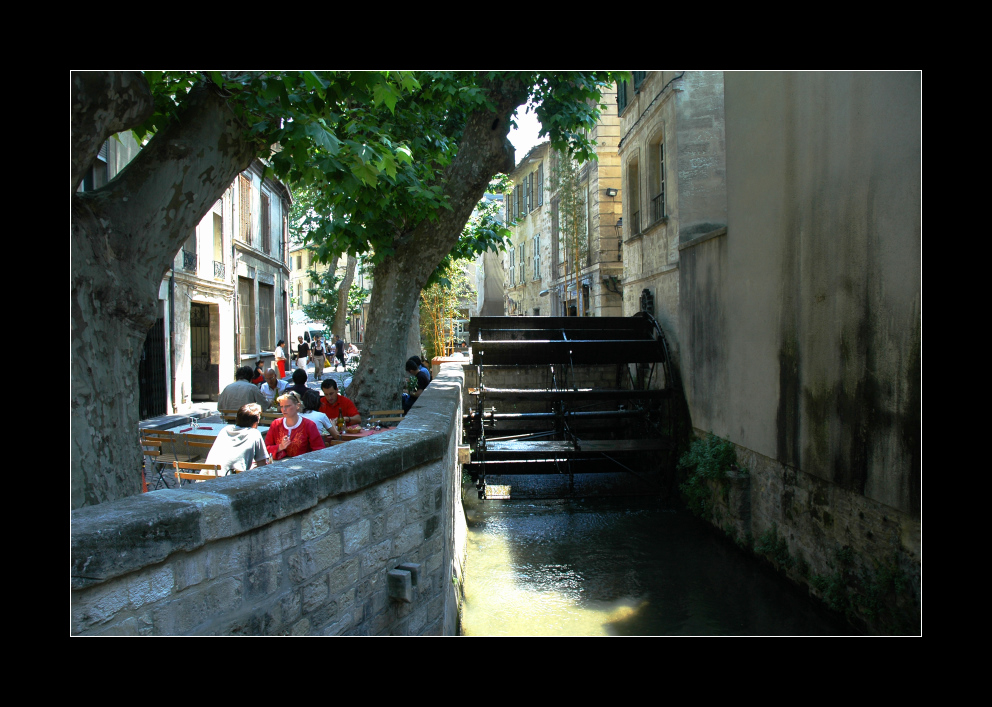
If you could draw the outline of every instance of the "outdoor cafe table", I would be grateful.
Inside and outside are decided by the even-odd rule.
[[[201,424],[196,428],[192,428],[188,422],[181,425],[169,428],[166,431],[176,434],[186,434],[215,437],[226,427],[228,423],[220,422],[212,422],[205,425]],[[257,428],[264,438],[269,428],[260,424]]]

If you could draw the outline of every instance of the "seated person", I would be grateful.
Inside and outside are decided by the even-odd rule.
[[[407,413],[422,393],[427,387],[430,382],[430,376],[423,366],[418,363],[419,359],[416,357],[412,357],[406,362],[405,369],[405,373],[409,376],[416,376],[417,380],[417,389],[411,393],[403,393],[402,400],[404,415]]]
[[[254,385],[259,386],[265,381],[263,365],[260,359],[256,364],[253,377],[250,382]]]
[[[262,384],[260,390],[267,401],[266,408],[271,406],[277,397],[283,393],[287,387],[286,381],[280,380],[277,373],[274,368],[269,368],[265,374],[265,383]]]
[[[309,395],[303,397],[303,410],[301,416],[312,421],[316,424],[321,435],[328,435],[333,439],[340,439],[340,435],[336,428],[335,422],[329,419],[327,415],[319,411],[323,398],[313,390],[308,390]]]
[[[321,388],[324,395],[319,408],[332,422],[336,422],[340,413],[344,418],[345,425],[360,424],[361,418],[356,407],[352,401],[338,393],[337,382],[333,379],[326,379],[321,384]]]
[[[269,462],[269,456],[262,435],[257,429],[262,410],[261,404],[249,403],[238,408],[236,423],[225,427],[220,431],[206,458],[206,464],[218,464],[222,467],[218,472],[219,476],[242,472],[251,468],[253,461],[256,466],[263,466]],[[251,371],[250,367],[244,367]]]
[[[295,391],[305,400],[305,394],[309,389],[306,384],[308,377],[306,370],[301,368],[296,368],[293,372],[292,376],[293,384],[286,387],[284,392]]]
[[[238,410],[243,406],[249,403],[255,403],[264,407],[268,407],[268,401],[255,385],[250,382],[253,372],[251,366],[242,366],[236,372],[234,382],[225,387],[218,397],[217,402],[218,410]]]
[[[267,449],[275,460],[293,457],[325,448],[326,446],[314,422],[301,416],[301,398],[296,392],[281,394],[277,399],[283,417],[274,420],[266,435],[265,441]]]
[[[430,382],[433,377],[430,369],[425,366],[422,360],[417,356],[415,355],[410,357],[411,359],[415,361],[422,371],[426,373],[428,377],[428,382]]]

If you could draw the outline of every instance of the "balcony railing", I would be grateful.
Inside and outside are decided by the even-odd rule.
[[[196,273],[197,269],[197,254],[183,249],[183,265],[182,267],[184,271]]]
[[[665,217],[664,193],[663,192],[652,199],[652,215],[653,221],[658,221]]]
[[[219,261],[213,260],[213,274],[215,278],[225,279],[225,265],[223,261]]]

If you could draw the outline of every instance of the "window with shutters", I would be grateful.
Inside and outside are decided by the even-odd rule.
[[[259,284],[258,288],[259,292],[259,322],[260,344],[263,349],[269,351],[274,350],[275,346],[274,334],[275,330],[274,305],[274,287],[271,285]]]
[[[519,269],[518,277],[519,276],[518,284],[524,284],[525,280],[525,272],[526,270],[525,266],[526,262],[525,253],[525,244],[521,243],[518,247],[518,256],[517,260]]]
[[[268,195],[263,192],[260,195],[260,214],[261,248],[267,254],[271,251],[270,233],[270,203]]]
[[[538,281],[541,277],[541,266],[540,243],[540,234],[536,234],[533,239],[533,279]]]
[[[511,247],[509,250],[509,276],[508,280],[511,287],[514,286],[516,280],[515,279],[516,275],[515,270],[515,249]]]
[[[626,173],[626,181],[624,185],[624,192],[627,196],[625,206],[628,216],[624,223],[629,238],[641,232],[639,176],[639,166],[638,161],[635,157],[628,165]]]
[[[652,222],[658,221],[666,217],[665,198],[665,172],[663,135],[659,135],[651,144],[649,149],[650,169],[650,175],[649,192],[651,196],[652,215]]]
[[[240,335],[240,348],[242,353],[255,353],[255,332],[254,289],[254,283],[251,279],[238,277],[238,296]]]
[[[253,243],[252,232],[251,203],[251,179],[242,173],[239,177],[239,239],[250,245]]]
[[[537,202],[539,206],[543,205],[543,196],[544,178],[543,161],[538,165],[537,176]]]

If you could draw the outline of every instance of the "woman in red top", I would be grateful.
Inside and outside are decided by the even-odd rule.
[[[273,459],[277,460],[297,456],[326,447],[315,423],[299,415],[303,403],[296,392],[290,392],[276,398],[284,417],[275,420],[266,434],[266,447]]]

